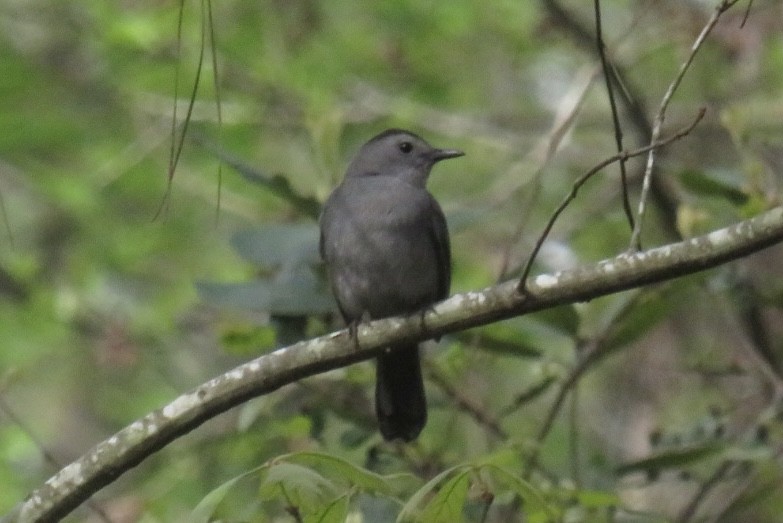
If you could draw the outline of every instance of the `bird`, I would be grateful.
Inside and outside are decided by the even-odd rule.
[[[465,155],[461,150],[435,148],[415,133],[400,129],[388,129],[373,137],[362,146],[349,163],[343,180],[332,192],[325,203],[320,218],[320,253],[325,262],[332,290],[343,318],[350,327],[362,321],[418,312],[448,296],[451,278],[451,254],[447,223],[441,207],[425,186],[435,163]],[[408,343],[384,350],[377,358],[376,369],[375,407],[380,433],[386,441],[401,440],[408,442],[415,440],[426,424],[427,410],[418,343]]]

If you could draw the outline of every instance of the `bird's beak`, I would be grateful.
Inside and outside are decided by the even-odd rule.
[[[432,157],[433,161],[436,162],[447,159],[455,158],[459,157],[464,156],[465,153],[459,150],[453,149],[437,149],[433,152]]]

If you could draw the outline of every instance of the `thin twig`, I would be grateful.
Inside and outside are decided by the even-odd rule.
[[[51,452],[37,436],[30,426],[20,417],[19,417],[7,403],[1,395],[0,397],[0,409],[7,418],[24,433],[27,438],[34,444],[43,457],[46,463],[56,470],[62,468],[62,464]],[[85,504],[100,520],[106,523],[112,523],[111,519],[101,506],[91,499],[88,499]]]
[[[685,61],[681,66],[678,73],[670,84],[662,99],[654,121],[650,142],[654,143],[658,141],[666,115],[666,111],[673,96],[680,85],[696,54],[724,12],[739,0],[723,0],[716,8],[712,16],[695,40]],[[656,148],[651,148],[648,153],[635,226],[630,241],[629,250],[633,252],[640,250],[641,246],[640,238],[645,214],[648,195],[650,190],[652,174],[655,161]]]
[[[435,384],[455,402],[459,409],[464,411],[470,415],[477,423],[488,430],[493,436],[502,441],[508,440],[508,435],[498,422],[498,421],[488,414],[485,409],[478,405],[470,398],[461,392],[458,388],[453,386],[434,365],[428,365],[425,367],[428,378]]]
[[[678,523],[686,523],[693,518],[702,502],[711,491],[738,465],[738,461],[724,461],[700,487],[696,493],[680,513],[675,521]]]
[[[184,0],[180,0],[179,4],[177,24],[176,53],[176,58],[174,68],[173,102],[170,135],[170,145],[169,158],[167,172],[167,182],[166,189],[159,206],[153,218],[155,221],[164,211],[168,203],[172,188],[172,182],[178,156],[177,136],[178,108],[181,61],[182,59],[182,34],[184,14]]]
[[[569,91],[561,98],[550,129],[543,137],[539,139],[529,154],[537,166],[530,182],[521,183],[512,188],[504,187],[503,192],[504,198],[513,199],[517,195],[521,193],[520,189],[524,188],[524,200],[520,206],[521,210],[515,230],[505,245],[501,258],[501,267],[498,273],[498,282],[506,280],[510,273],[509,269],[513,247],[520,242],[535,206],[533,205],[539,198],[542,187],[542,177],[567,133],[572,128],[589,90],[598,73],[597,67],[592,67],[585,69],[575,75],[575,79]]]
[[[702,484],[690,500],[680,512],[676,520],[677,523],[686,523],[692,520],[710,493],[726,478],[742,471],[744,467],[755,464],[752,460],[726,459]],[[733,485],[728,494],[722,498],[723,508],[716,514],[712,515],[709,521],[715,521],[722,520],[721,516],[725,514],[753,483],[753,475],[750,469],[742,480],[741,484]],[[762,419],[771,411],[780,413],[782,405],[780,396],[776,396],[770,404],[769,408],[762,409]],[[746,432],[745,441],[757,437],[758,428],[763,422],[756,421]],[[772,461],[778,461],[783,454],[783,447],[779,446],[774,450]]]
[[[593,364],[607,354],[612,346],[606,344],[606,340],[611,339],[614,328],[618,326],[625,315],[632,311],[634,306],[643,295],[641,292],[637,292],[618,309],[611,321],[607,322],[603,330],[590,339],[580,341],[575,350],[578,358],[577,362],[571,369],[568,375],[564,378],[548,411],[545,419],[535,438],[537,445],[533,446],[535,450],[528,455],[525,469],[529,471],[538,464],[538,450],[551,431],[567,397],[576,390],[576,386],[583,375],[591,368]]]
[[[525,466],[522,468],[529,473],[538,465],[539,451],[543,442],[547,437],[552,429],[557,418],[566,399],[581,377],[588,369],[594,359],[602,349],[603,345],[595,338],[581,347],[577,347],[577,352],[585,355],[572,369],[561,385],[535,438],[537,445],[534,446],[532,451],[525,458]]]
[[[179,93],[180,70],[182,55],[182,33],[184,14],[184,0],[180,0],[179,5],[177,25],[177,36],[176,57],[174,75],[174,104],[172,110],[171,134],[168,171],[169,181],[174,171],[175,165],[175,159],[177,155],[177,112]]]
[[[730,511],[750,487],[753,485],[754,481],[758,475],[758,470],[753,474],[749,474],[743,479],[742,484],[734,486],[728,494],[723,498],[721,500],[724,504],[723,508],[721,509],[709,519],[709,523],[715,523],[719,521],[724,521],[723,516]],[[781,456],[783,453],[783,448],[778,448],[774,455],[774,460],[779,461]]]
[[[533,385],[517,395],[517,396],[511,404],[500,411],[499,417],[504,417],[512,413],[525,404],[540,396],[550,388],[555,382],[555,378],[550,376],[540,382]]]
[[[184,15],[184,0],[181,0],[177,32],[177,53],[178,57],[175,73],[175,86],[174,107],[172,113],[172,140],[167,177],[167,187],[160,206],[154,217],[156,220],[164,210],[171,194],[173,179],[184,145],[196,100],[202,71],[205,51],[207,18],[205,12],[204,0],[201,4],[201,37],[198,61],[194,81],[181,131],[177,137],[177,122],[176,109],[178,102],[178,86],[180,53],[181,47],[182,26]]]
[[[12,246],[14,243],[14,237],[12,229],[10,223],[3,195],[0,192],[0,217],[3,221],[9,240]]]
[[[617,152],[623,151],[623,135],[614,94],[612,78],[613,78],[613,70],[611,69],[605,53],[605,44],[603,38],[601,18],[600,0],[594,0],[594,4],[596,27],[596,43],[601,63],[609,101],[611,110]],[[623,208],[632,232],[634,228],[634,218],[630,203],[630,199],[628,187],[626,160],[619,160],[620,174],[621,178],[622,198]]]
[[[524,292],[526,282],[536,257],[553,226],[559,216],[576,196],[578,191],[586,181],[605,167],[615,162],[644,154],[675,141],[689,134],[704,116],[706,109],[702,107],[696,117],[691,124],[666,139],[654,142],[648,145],[629,152],[625,151],[614,155],[601,162],[585,173],[575,181],[570,192],[553,213],[531,252],[518,283],[520,292]]]
[[[753,0],[749,0],[740,26],[743,29],[749,17],[751,9],[752,9]]]
[[[570,398],[569,413],[569,428],[568,432],[571,473],[571,477],[578,489],[582,486],[580,469],[581,459],[580,460],[579,431],[580,426],[579,421],[579,389],[578,384],[575,384]]]
[[[648,112],[645,106],[644,98],[629,78],[622,65],[612,61],[610,55],[608,59],[613,73],[612,77],[619,87],[618,98],[623,106],[628,117],[628,121],[637,131],[644,143],[651,143],[652,125],[648,118]],[[555,25],[559,27],[579,45],[586,48],[593,46],[593,36],[590,30],[556,0],[542,0],[543,5]],[[676,210],[678,206],[679,199],[665,179],[657,176],[654,169],[652,178],[651,197],[662,210],[661,217],[663,221],[663,225],[671,238],[681,239],[676,222]]]
[[[762,342],[753,338],[753,333],[747,329],[750,322],[743,319],[741,315],[731,314],[727,309],[717,311],[723,318],[719,320],[722,324],[730,326],[734,331],[739,332],[745,331],[745,335],[740,337],[740,342],[737,344],[739,349],[747,356],[752,364],[756,369],[767,381],[776,402],[783,398],[783,379],[777,371],[773,363],[764,357],[762,350]],[[725,301],[725,295],[719,294],[715,297],[724,300],[723,303],[727,305]]]
[[[218,70],[216,37],[214,27],[214,20],[211,0],[206,0],[206,8],[208,19],[209,34],[213,74],[212,73],[215,95],[217,122],[218,127],[217,132],[217,142],[218,146],[222,146],[222,134],[223,124],[221,94]],[[222,170],[223,162],[219,161],[218,166],[217,197],[215,221],[216,225],[218,224],[220,215],[223,176]]]

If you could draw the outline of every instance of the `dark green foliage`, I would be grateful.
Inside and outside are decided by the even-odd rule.
[[[459,164],[439,166],[428,185],[443,206],[452,234],[454,292],[481,289],[518,270],[552,212],[580,175],[616,151],[605,87],[600,76],[588,83],[596,66],[593,2],[280,0],[212,2],[222,126],[218,122],[209,45],[182,154],[168,188],[172,110],[176,103],[180,131],[200,52],[202,3],[185,1],[181,43],[177,41],[177,2],[0,1],[0,204],[0,516],[64,465],[133,420],[253,356],[340,327],[319,260],[317,220],[323,202],[359,144],[386,127],[407,127],[437,146],[456,146],[468,154]],[[783,512],[781,383],[783,282],[779,247],[693,277],[558,308],[448,336],[422,352],[431,419],[415,445],[382,444],[372,412],[372,368],[363,363],[300,381],[218,417],[156,454],[93,499],[113,520],[186,521],[463,521],[733,521],[776,522]],[[687,125],[702,106],[709,106],[705,118],[688,136],[660,150],[642,238],[645,248],[708,231],[779,204],[783,156],[780,103],[783,62],[779,2],[755,0],[742,27],[746,1],[725,12],[668,107],[662,138]],[[607,56],[617,64],[619,109],[627,150],[643,145],[661,98],[719,0],[708,2],[601,2]],[[609,258],[629,248],[630,231],[621,206],[618,166],[612,164],[586,183],[555,225],[532,275]],[[636,209],[646,157],[628,161],[632,209]],[[95,519],[83,506],[69,520]]]

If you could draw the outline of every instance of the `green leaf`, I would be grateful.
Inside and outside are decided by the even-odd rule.
[[[260,350],[274,348],[276,343],[276,334],[275,329],[270,326],[244,325],[232,325],[225,330],[221,336],[222,345],[227,353],[237,356],[244,357],[257,355]]]
[[[316,265],[321,262],[318,250],[319,230],[315,223],[289,223],[287,224],[271,224],[258,228],[243,230],[234,234],[231,241],[232,245],[243,258],[264,267],[270,268],[282,265],[295,265],[299,264]]]
[[[213,520],[214,513],[219,505],[234,485],[239,481],[247,477],[255,474],[266,466],[257,467],[225,482],[206,495],[193,510],[189,519],[194,523],[207,523]]]
[[[479,341],[486,350],[501,354],[526,358],[540,358],[545,348],[549,354],[556,352],[570,353],[573,346],[573,334],[560,328],[570,328],[571,321],[566,318],[571,315],[568,311],[572,307],[563,307],[561,311],[560,321],[555,319],[558,315],[540,317],[533,315],[513,319],[481,328],[478,332],[480,333]],[[461,335],[463,340],[472,343],[476,341],[474,331]]]
[[[466,469],[448,480],[438,491],[437,493],[430,501],[422,512],[420,520],[425,522],[442,523],[456,523],[465,519],[462,516],[462,510],[465,503],[470,481],[470,470]]]
[[[732,180],[727,176],[721,176],[717,173],[713,171],[709,173],[699,170],[685,170],[680,173],[680,180],[686,189],[701,196],[708,196],[722,198],[737,206],[744,205],[748,200],[749,196],[736,181]]]
[[[350,462],[332,455],[312,452],[303,452],[290,455],[289,461],[319,468],[325,475],[333,479],[348,483],[370,493],[378,494],[391,495],[392,489],[388,481],[382,476],[357,466]]]
[[[195,523],[210,523],[217,508],[229,491],[243,476],[238,476],[220,485],[205,496],[193,510],[189,520]]]
[[[477,466],[482,467],[487,466],[515,468],[520,467],[524,453],[524,451],[519,444],[515,445],[505,446],[491,453],[486,454],[479,459]]]
[[[634,298],[634,302],[614,320],[614,324],[604,342],[604,346],[609,350],[627,345],[637,340],[646,334],[655,326],[667,317],[674,314],[673,305],[678,303],[677,297],[690,287],[685,284],[670,285],[663,288],[659,287],[654,289],[640,290]]]
[[[350,504],[350,500],[348,496],[344,495],[338,497],[326,505],[322,510],[318,510],[311,514],[306,514],[304,518],[305,523],[345,523],[349,513]]]
[[[223,150],[217,145],[205,137],[194,134],[194,139],[203,146],[240,174],[247,180],[268,189],[271,193],[285,200],[303,214],[317,220],[321,210],[321,204],[314,197],[300,195],[285,177],[279,174],[273,175],[260,171],[233,154]]]
[[[619,506],[621,502],[620,498],[615,493],[603,491],[591,490],[581,490],[576,493],[579,503],[584,506],[590,508],[602,508]]]
[[[459,465],[448,468],[437,475],[430,480],[411,496],[405,504],[399,514],[396,521],[399,523],[416,519],[415,516],[419,506],[423,504],[424,499],[432,493],[438,485],[451,475],[455,473],[459,473],[470,468],[468,465]]]
[[[529,317],[553,328],[563,333],[573,335],[577,334],[580,322],[580,318],[575,306],[571,304],[564,305],[543,310],[529,315]]]
[[[254,311],[268,312],[275,315],[302,316],[326,313],[336,309],[334,300],[323,282],[309,270],[302,268],[295,273],[273,280],[261,280],[249,282],[233,283],[197,282],[196,287],[201,299],[213,305]]]
[[[277,462],[269,468],[260,486],[259,493],[262,499],[268,500],[281,498],[304,512],[311,512],[321,505],[326,499],[335,497],[340,493],[333,483],[312,469],[295,464],[284,462]]]
[[[521,477],[512,473],[501,467],[494,465],[486,465],[481,468],[487,471],[495,478],[507,485],[523,499],[525,503],[526,511],[535,512],[544,512],[551,521],[556,521],[556,512],[546,501],[539,491],[531,484]]]
[[[715,456],[722,452],[725,448],[724,444],[714,442],[710,442],[699,445],[691,445],[687,447],[667,450],[656,454],[647,458],[621,465],[615,469],[617,474],[622,475],[634,472],[656,473],[664,469],[679,468],[695,464],[704,460]]]
[[[724,453],[725,459],[740,461],[753,462],[761,463],[773,459],[774,453],[773,449],[768,446],[760,444],[750,444],[752,445],[740,446],[731,446],[727,448]]]
[[[483,349],[497,354],[514,356],[524,358],[540,358],[542,353],[535,337],[531,336],[526,336],[524,332],[512,337],[507,337],[496,333],[497,328],[493,327],[481,329],[477,339],[475,332],[468,331],[454,334],[464,344],[470,346],[476,344],[480,345]]]
[[[768,480],[764,483],[757,481],[756,484],[747,489],[737,498],[726,507],[723,513],[722,520],[726,521],[739,520],[736,516],[732,519],[735,514],[742,514],[745,509],[757,509],[762,506],[771,499],[779,500],[780,482],[779,477],[775,476],[772,480]]]

